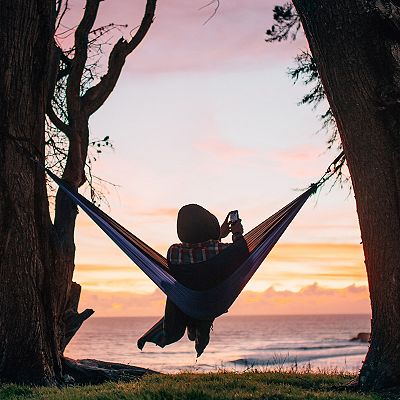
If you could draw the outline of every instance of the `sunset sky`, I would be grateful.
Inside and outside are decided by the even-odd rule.
[[[319,178],[338,152],[326,150],[327,135],[317,132],[320,128],[318,112],[297,104],[307,89],[300,84],[294,86],[286,71],[294,65],[293,58],[307,44],[302,36],[294,43],[266,44],[264,31],[271,25],[274,0],[256,0],[248,2],[237,0],[222,1],[216,16],[204,24],[213,11],[212,6],[201,9],[208,1],[171,0],[158,4],[155,22],[141,45],[128,59],[118,84],[109,100],[91,119],[91,136],[99,138],[109,135],[116,150],[102,154],[95,166],[95,174],[119,186],[105,186],[109,207],[102,207],[135,234],[164,255],[170,244],[178,241],[176,234],[176,213],[186,203],[198,203],[210,210],[222,221],[229,210],[238,209],[246,231],[250,229],[298,195],[298,191]],[[309,200],[231,310],[233,314],[369,313],[369,304],[362,250],[353,195],[348,188],[330,188],[329,183],[319,195]],[[95,308],[97,316],[160,315],[163,310],[164,296],[142,272],[81,212],[78,218],[76,233],[77,249],[75,279],[83,288],[81,306]],[[130,25],[128,30],[140,24],[145,1],[108,0],[100,3],[99,25],[112,22]],[[70,21],[78,20],[83,5],[82,1],[71,1]]]

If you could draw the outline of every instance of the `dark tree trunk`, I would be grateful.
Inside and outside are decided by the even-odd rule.
[[[60,289],[59,298],[63,300],[59,304],[58,314],[62,315],[61,348],[61,352],[63,353],[67,345],[86,319],[90,317],[94,312],[92,309],[87,309],[80,313],[78,311],[78,307],[81,289],[80,285],[72,281],[75,265],[75,252],[74,233],[77,214],[77,206],[71,200],[62,190],[58,190],[56,198],[54,229],[58,239],[59,252],[62,256],[58,263],[57,279]],[[89,136],[88,127],[88,118],[82,118],[79,124],[70,124],[73,128],[71,133],[67,164],[64,171],[63,179],[72,187],[76,190],[85,182],[84,168],[87,152]]]
[[[54,384],[61,374],[61,362],[59,352],[60,329],[58,324],[60,316],[56,311],[55,304],[57,300],[53,271],[56,258],[52,236],[52,226],[49,214],[44,172],[37,169],[16,144],[16,139],[24,148],[44,154],[44,120],[48,89],[47,77],[51,66],[51,47],[54,25],[54,0],[2,0],[0,10],[0,227],[0,380],[41,384]]]
[[[44,170],[35,166],[28,156],[32,153],[40,157],[39,162],[44,165],[45,111],[56,126],[65,133],[69,143],[68,157],[62,178],[77,190],[85,181],[84,171],[89,141],[89,116],[100,107],[113,90],[126,58],[141,42],[150,27],[154,17],[156,0],[147,0],[145,13],[141,25],[129,42],[120,39],[113,50],[108,72],[98,84],[92,88],[90,99],[85,102],[81,96],[81,81],[87,58],[89,34],[93,26],[101,0],[87,0],[84,15],[75,32],[75,47],[74,58],[69,60],[67,92],[68,124],[60,120],[50,106],[62,51],[54,45],[54,31],[56,15],[55,5],[62,3],[54,0],[2,0],[0,8],[0,275],[0,381],[39,384],[55,384],[61,382],[66,371],[78,382],[98,382],[108,379],[118,379],[139,376],[148,370],[88,360],[77,363],[62,357],[64,349],[84,321],[94,313],[90,309],[78,314],[80,286],[72,281],[75,254],[74,233],[77,208],[61,190],[57,193],[54,225],[50,219]]]
[[[294,0],[294,4],[301,18],[312,53],[315,58],[327,96],[337,122],[354,189],[369,285],[372,310],[372,334],[370,347],[358,379],[358,386],[367,389],[379,389],[400,385],[400,150],[400,80],[399,11],[394,2],[383,0]]]

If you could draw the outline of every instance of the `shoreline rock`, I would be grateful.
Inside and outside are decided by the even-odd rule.
[[[349,340],[352,341],[359,341],[363,343],[368,343],[370,340],[370,333],[368,332],[361,332],[356,336]]]

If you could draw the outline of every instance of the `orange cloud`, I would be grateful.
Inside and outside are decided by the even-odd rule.
[[[358,286],[352,285],[342,289],[332,289],[320,287],[317,283],[303,288],[299,292],[289,291],[277,291],[271,288],[263,292],[243,292],[231,308],[229,312],[230,315],[282,315],[305,314],[357,314],[370,312],[370,306],[368,290],[366,286]],[[152,293],[142,295],[123,292],[110,293],[106,292],[95,292],[83,290],[80,305],[81,309],[92,308],[96,311],[96,316],[161,316],[164,310],[165,300],[165,295],[158,290]]]
[[[360,285],[366,285],[367,281],[361,245],[351,244],[324,244],[306,243],[302,244],[278,243],[247,286],[247,290],[261,292],[272,286],[278,290],[289,290],[296,291],[315,282],[324,287],[335,288],[342,288],[353,284]],[[103,264],[77,264],[75,271],[74,278],[85,289],[92,291],[108,292],[150,293],[154,290],[154,285],[140,269],[132,263],[126,263],[126,258],[121,258],[123,265],[106,265],[107,255],[110,251],[101,247],[98,252],[103,259]],[[166,253],[168,245],[157,246],[162,255]],[[118,249],[111,248],[118,254],[120,253]]]
[[[244,293],[232,307],[232,314],[244,315],[249,314],[255,315],[260,314],[288,315],[293,314],[349,314],[370,313],[370,307],[369,294],[366,286],[358,286],[352,285],[342,289],[332,289],[320,287],[317,283],[303,288],[299,292],[285,291],[276,291],[272,288],[262,293],[248,292]]]
[[[272,286],[280,290],[285,289],[296,290],[316,282],[324,287],[337,288],[348,286],[352,284],[367,285],[367,280],[362,249],[361,245],[353,244],[325,244],[305,243],[301,244],[285,243],[278,243],[248,285],[248,289],[257,291]]]
[[[117,292],[113,293],[107,292],[83,290],[81,296],[80,304],[80,309],[91,308],[95,309],[95,316],[102,317],[125,316],[158,316],[163,314],[165,303],[165,297],[163,293],[157,290],[149,294],[136,294],[125,292]]]

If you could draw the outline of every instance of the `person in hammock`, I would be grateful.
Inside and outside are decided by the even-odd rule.
[[[169,248],[167,255],[168,263],[172,271],[179,266],[188,267],[195,264],[203,266],[208,262],[208,267],[214,268],[214,265],[209,265],[217,258],[213,258],[218,255],[218,264],[226,262],[233,266],[239,266],[241,261],[247,256],[247,247],[242,237],[243,229],[240,219],[233,223],[229,223],[229,213],[221,227],[215,216],[204,208],[196,204],[189,204],[180,209],[177,220],[177,234],[182,243],[174,244]],[[213,320],[200,320],[194,319],[185,314],[171,301],[167,298],[164,317],[138,340],[138,347],[142,350],[146,342],[152,342],[162,347],[180,340],[183,336],[186,329],[189,340],[194,341],[197,357],[201,355],[209,342]],[[225,238],[231,231],[234,247],[229,243],[222,243],[221,239]],[[218,278],[218,265],[216,265],[215,270],[211,277],[217,284]],[[201,285],[210,285],[214,282],[185,282],[186,284]],[[232,256],[237,263],[232,262]],[[229,247],[233,250],[226,251]]]

